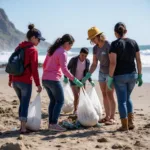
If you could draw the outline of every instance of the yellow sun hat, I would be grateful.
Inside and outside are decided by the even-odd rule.
[[[102,32],[96,27],[91,27],[88,31],[88,36],[87,40],[91,40],[92,39],[96,36],[103,33],[104,32]]]

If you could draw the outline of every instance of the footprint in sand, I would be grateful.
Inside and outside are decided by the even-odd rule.
[[[56,145],[56,147],[61,148],[59,147],[63,147],[60,145]]]
[[[16,100],[13,100],[12,103],[12,105],[18,105],[20,103]]]
[[[147,124],[143,127],[146,128],[150,128],[150,124]]]
[[[145,145],[140,141],[136,141],[134,145],[134,146],[141,147],[145,147]]]
[[[1,146],[0,149],[1,150],[21,150],[25,149],[25,145],[22,143],[15,143],[9,142],[11,143],[7,143]]]
[[[138,116],[144,116],[144,114],[135,114]]]
[[[97,145],[94,147],[100,149],[104,146],[99,145]]]
[[[114,143],[116,144],[112,145],[112,149],[120,149],[124,147],[119,143]]]
[[[104,142],[108,142],[110,141],[106,138],[101,138],[96,141],[101,143]]]

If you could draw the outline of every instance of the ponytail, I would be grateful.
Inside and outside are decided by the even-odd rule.
[[[70,34],[66,34],[61,37],[63,38],[59,38],[55,40],[55,41],[50,47],[48,51],[49,56],[52,56],[55,51],[61,46],[65,43],[68,42],[70,43],[68,44],[73,44],[74,43],[74,39]]]

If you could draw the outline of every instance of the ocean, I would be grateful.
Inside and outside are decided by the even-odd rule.
[[[143,78],[144,82],[149,83],[150,83],[150,45],[142,45],[144,46],[140,46],[140,50],[142,63],[143,69]],[[7,63],[9,57],[13,51],[14,50],[10,51],[10,50],[8,51],[0,51],[0,64],[4,64]],[[71,50],[67,52],[68,57],[68,61],[73,57],[78,55],[80,51],[80,48],[72,48]],[[43,63],[47,52],[47,49],[38,49],[39,55],[38,60],[39,58],[39,63]],[[94,80],[98,80],[99,64],[96,70],[93,74],[92,77]],[[90,46],[89,51],[88,58],[92,64],[92,57],[93,59],[92,53],[92,49]],[[41,76],[42,74],[42,68],[39,69],[40,75]],[[0,69],[2,73],[3,72],[4,74],[4,69]]]

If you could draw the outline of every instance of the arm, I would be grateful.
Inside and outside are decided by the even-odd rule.
[[[61,69],[64,75],[70,79],[70,80],[74,80],[74,76],[70,73],[67,67],[67,57],[65,53],[65,52],[61,54],[60,53],[59,61]]]
[[[45,69],[48,59],[48,55],[47,55],[44,61],[43,66],[43,71]]]
[[[116,53],[111,52],[109,55],[110,62],[109,71],[109,75],[107,81],[107,86],[109,90],[112,90],[112,85],[114,72],[116,67],[116,60],[117,56]]]
[[[12,75],[9,74],[9,80],[8,84],[11,88],[12,86]]]
[[[12,82],[12,75],[9,74],[9,82]]]
[[[142,65],[140,56],[140,52],[138,52],[140,51],[136,52],[136,60],[137,64],[138,74],[142,74]]]
[[[142,74],[142,65],[141,61],[140,54],[139,52],[136,52],[136,60],[137,64],[138,74]]]
[[[97,59],[95,54],[93,54],[93,62],[90,68],[89,72],[92,74],[95,70],[97,66],[98,62],[98,59]]]
[[[38,73],[38,53],[35,49],[34,51],[32,51],[30,56],[31,64],[31,69],[33,78],[36,85],[36,86],[40,86],[39,74]]]
[[[89,61],[86,63],[88,63],[87,67],[87,71],[85,72],[89,72],[90,62],[90,60],[86,60]],[[92,82],[92,78],[91,77],[87,80],[90,82]]]
[[[116,61],[117,57],[116,53],[110,53],[109,56],[110,61],[109,72],[109,76],[112,77],[113,77],[116,66]]]
[[[142,67],[140,55],[140,54],[139,50],[137,53],[136,51],[136,59],[138,72],[138,76],[137,80],[138,86],[142,86],[143,82],[142,77]]]

